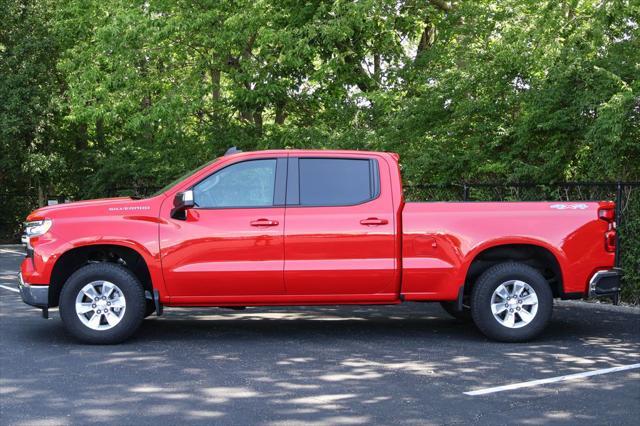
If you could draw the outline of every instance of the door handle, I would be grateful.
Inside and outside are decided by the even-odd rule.
[[[360,221],[360,224],[368,226],[373,225],[383,225],[388,224],[388,220],[384,219],[374,218],[376,217],[372,217],[370,218],[364,219]]]
[[[276,220],[271,220],[262,218],[262,219],[255,220],[250,222],[250,226],[263,227],[276,226],[280,223]]]

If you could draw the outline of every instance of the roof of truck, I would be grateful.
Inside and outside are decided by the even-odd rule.
[[[384,155],[388,155],[398,159],[400,155],[390,152],[375,151],[353,150],[336,150],[314,149],[278,149],[276,150],[268,150],[246,151],[240,151],[227,155],[227,157],[238,156],[249,154],[270,153],[268,154],[284,155],[307,154],[318,154],[325,155],[329,154],[354,155],[365,155],[369,154]]]

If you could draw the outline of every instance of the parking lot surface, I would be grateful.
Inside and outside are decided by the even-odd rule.
[[[252,308],[242,311],[218,309],[165,309],[165,316],[148,318],[133,339],[116,346],[91,346],[79,344],[66,335],[56,310],[48,321],[41,318],[40,311],[22,303],[16,291],[18,266],[23,256],[20,247],[0,247],[0,425],[55,425],[109,423],[125,425],[158,424],[428,424],[637,424],[640,414],[640,368],[473,396],[464,393],[487,388],[640,363],[640,310],[633,308],[612,308],[572,302],[557,303],[549,330],[538,340],[523,345],[489,342],[471,325],[452,320],[437,304],[410,304],[391,306]]]

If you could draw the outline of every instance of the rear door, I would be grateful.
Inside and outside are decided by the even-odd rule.
[[[388,166],[382,158],[373,156],[307,156],[289,157],[285,238],[285,285],[288,295],[308,296],[307,300],[328,301],[365,300],[391,300],[396,298],[395,272],[398,266],[396,261],[394,212]]]

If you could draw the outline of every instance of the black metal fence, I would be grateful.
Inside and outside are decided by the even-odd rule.
[[[640,191],[640,182],[564,182],[555,184],[531,183],[471,183],[449,184],[426,184],[408,185],[405,189],[405,196],[408,201],[591,201],[610,200],[616,202],[617,212],[617,223],[621,225],[625,215],[629,213],[630,203],[636,192]]]
[[[621,226],[627,214],[632,214],[631,203],[640,191],[640,182],[565,182],[552,184],[526,182],[528,183],[470,183],[428,184],[410,184],[405,187],[405,196],[408,201],[593,201],[608,200],[615,201],[617,209],[616,213],[617,223]]]

